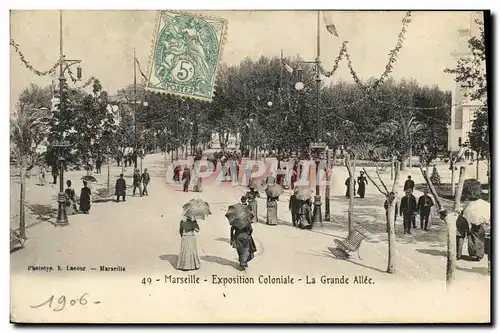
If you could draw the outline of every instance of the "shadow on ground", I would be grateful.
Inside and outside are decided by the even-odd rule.
[[[483,276],[487,276],[491,274],[488,271],[488,267],[477,267],[467,268],[457,267],[457,270],[466,272],[475,273],[479,274]]]
[[[220,264],[218,265],[228,266],[236,269],[239,270],[239,263],[229,260],[225,258],[220,257],[211,255],[206,255],[199,258],[201,259],[208,262],[215,263]]]
[[[423,254],[426,254],[434,256],[440,256],[445,257],[447,256],[447,252],[442,250],[428,249],[417,249],[416,251]]]
[[[230,243],[230,239],[228,238],[218,238],[214,240],[218,241],[223,242],[225,243],[229,243],[228,244]]]
[[[31,204],[25,204],[25,208],[26,206],[30,211],[32,215],[36,216],[35,218],[36,220],[45,221],[49,221],[57,216],[57,208],[55,208],[51,205],[46,205],[33,203],[33,204],[29,203]]]
[[[162,260],[168,261],[173,268],[176,269],[177,269],[178,255],[176,254],[164,254],[166,255],[162,255],[158,257]]]

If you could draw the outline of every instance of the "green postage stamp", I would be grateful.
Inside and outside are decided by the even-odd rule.
[[[155,33],[154,42],[147,80],[146,89],[150,91],[184,96],[208,101],[212,100],[218,65],[220,60],[227,23],[223,18],[213,18],[185,12],[165,11],[160,11],[157,26]]]

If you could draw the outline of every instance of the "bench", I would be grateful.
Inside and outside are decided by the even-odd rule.
[[[24,246],[24,239],[21,238],[14,230],[10,229],[10,250],[11,252],[15,249],[19,247],[23,248]]]
[[[349,256],[349,252],[356,252],[358,256],[359,259],[363,259],[360,256],[359,252],[360,246],[363,240],[367,238],[364,234],[357,230],[352,230],[351,232],[346,239],[342,240],[338,240],[336,238],[334,241],[337,246],[338,249],[342,251],[348,256]]]

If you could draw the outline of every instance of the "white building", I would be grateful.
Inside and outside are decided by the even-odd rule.
[[[478,101],[470,101],[465,96],[465,89],[460,87],[460,83],[456,83],[455,88],[452,92],[451,122],[448,128],[448,150],[454,152],[458,152],[460,145],[465,144],[468,140],[468,134],[471,130],[472,123],[474,119],[474,113],[482,104]],[[457,46],[455,52],[451,53],[455,61],[457,61],[461,58],[471,56],[470,50],[468,46],[468,40],[473,36],[479,35],[479,30],[474,20],[482,17],[475,13],[471,15],[469,25],[467,28],[459,29],[457,32]]]

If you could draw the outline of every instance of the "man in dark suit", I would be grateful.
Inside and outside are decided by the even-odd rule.
[[[125,201],[126,193],[126,182],[122,173],[120,176],[118,180],[117,178],[115,189],[115,194],[117,197],[117,201],[118,203],[121,196],[123,199],[123,201]]]
[[[191,172],[190,168],[186,165],[183,172],[182,176],[182,180],[184,181],[183,187],[183,191],[186,192],[190,191],[189,190],[189,186],[191,181]]]
[[[400,214],[403,218],[404,233],[411,234],[411,227],[415,219],[415,215],[417,211],[417,203],[411,189],[405,190],[406,194],[401,200],[400,205]]]
[[[408,176],[408,178],[405,182],[404,185],[404,189],[405,193],[408,189],[414,190],[415,183],[414,182],[411,178],[411,176]]]
[[[423,191],[423,195],[419,197],[418,204],[418,209],[420,217],[420,227],[426,231],[428,230],[428,224],[430,213],[431,208],[434,204],[433,201],[428,194],[428,189],[424,189]]]

